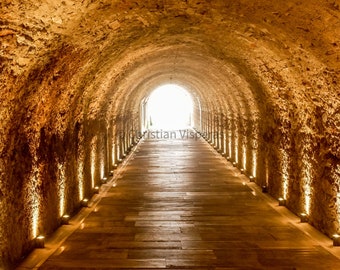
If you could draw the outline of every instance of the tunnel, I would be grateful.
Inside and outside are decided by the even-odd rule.
[[[38,235],[50,235],[61,226],[63,214],[76,214],[82,206],[84,199],[90,199],[96,186],[115,173],[115,169],[141,140],[148,129],[145,109],[150,96],[157,87],[170,84],[185,89],[193,102],[191,126],[196,135],[206,139],[216,151],[276,199],[282,198],[291,213],[308,215],[308,223],[329,237],[340,231],[340,90],[339,86],[340,4],[338,0],[283,1],[209,0],[113,0],[55,1],[5,0],[0,2],[0,79],[1,83],[0,164],[0,268],[11,269],[33,250]]]

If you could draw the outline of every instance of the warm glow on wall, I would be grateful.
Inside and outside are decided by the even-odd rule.
[[[40,178],[40,173],[39,169],[37,167],[33,168],[28,189],[28,202],[27,202],[30,207],[31,211],[31,229],[32,239],[37,237],[39,233],[39,229],[40,207],[40,198],[37,189],[38,184],[39,186]]]
[[[97,138],[96,136],[92,138],[91,145],[90,161],[91,175],[91,188],[93,189],[95,185],[95,177],[96,159],[97,142]]]
[[[283,198],[286,199],[287,199],[288,192],[289,178],[289,156],[286,151],[285,149],[281,149],[281,163],[282,181],[282,188]]]
[[[99,163],[100,175],[100,179],[102,179],[105,175],[105,162],[104,151],[102,151],[100,152]]]
[[[302,162],[301,175],[303,188],[303,192],[304,200],[303,204],[305,212],[308,216],[310,213],[312,195],[312,190],[311,186],[312,180],[312,166],[310,162],[310,156],[306,153],[308,153],[308,150],[311,146],[311,144],[307,138],[307,141],[303,144],[302,149],[302,154],[301,152],[302,158]]]
[[[246,149],[247,151],[246,146],[246,138],[243,142],[242,149],[242,163],[243,163],[242,165],[244,169],[245,171],[247,167],[247,156]]]
[[[228,131],[228,143],[227,156],[231,157],[232,155],[232,132],[230,131]]]
[[[234,123],[231,125],[234,126],[234,130],[232,132],[232,138],[231,143],[232,141],[232,145],[231,154],[233,151],[233,154],[232,153],[231,157],[233,156],[234,158],[234,162],[237,164],[239,161],[239,157],[238,153],[239,149],[238,150],[239,144],[239,130],[238,125],[236,120],[233,120]]]
[[[254,119],[254,123],[255,123],[252,128],[252,137],[251,141],[252,149],[252,174],[255,178],[257,175],[257,160],[258,142],[258,128],[257,119]]]
[[[311,179],[310,170],[309,168],[310,164],[305,164],[307,165],[303,174],[304,174],[304,177],[302,178],[304,193],[304,207],[305,213],[309,215],[310,214],[311,202],[312,191],[311,188]]]
[[[111,153],[112,157],[112,165],[116,164],[115,151],[115,145],[116,144],[112,143],[112,155]]]
[[[38,233],[39,219],[39,209],[40,205],[38,197],[38,195],[32,192],[32,212],[32,238],[36,238],[38,236],[39,232]]]
[[[59,206],[59,216],[61,217],[64,215],[65,211],[65,168],[64,164],[60,163],[58,163],[58,188]]]
[[[268,163],[268,159],[266,156],[265,161],[265,178],[266,184],[268,187],[269,179],[269,168]]]
[[[307,183],[305,186],[305,210],[306,214],[310,215],[311,199],[311,190],[309,185]]]
[[[334,177],[335,181],[334,182],[338,185],[336,186],[340,186],[340,164],[338,164],[335,169],[332,173]],[[338,226],[340,226],[340,193],[338,189],[336,195],[337,216]]]
[[[78,187],[79,197],[79,201],[83,200],[84,196],[84,185],[83,168],[83,162],[81,159],[78,163],[78,167],[77,171],[78,177]]]
[[[238,163],[239,161],[238,152],[239,148],[238,150],[239,144],[238,129],[235,129],[234,140],[234,148],[235,162]]]
[[[256,177],[257,175],[257,152],[254,148],[252,151],[252,173],[253,177]]]
[[[223,152],[226,153],[227,153],[227,135],[225,130],[223,133]]]

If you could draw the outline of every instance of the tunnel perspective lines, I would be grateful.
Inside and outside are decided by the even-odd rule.
[[[276,199],[283,198],[287,208],[297,215],[308,215],[308,222],[330,237],[340,231],[340,202],[339,197],[340,165],[339,18],[339,1],[311,0],[307,3],[261,0],[251,4],[244,1],[180,1],[174,0],[134,1],[64,1],[60,3],[44,0],[38,5],[28,0],[13,0],[0,4],[1,15],[0,26],[1,57],[0,66],[0,207],[0,268],[12,269],[23,256],[36,247],[36,238],[40,235],[49,235],[62,225],[64,215],[74,215],[96,193],[99,186],[106,182],[148,130],[145,124],[147,97],[160,86],[171,84],[185,89],[191,97],[193,105],[190,121],[194,130],[208,141],[217,151]]]
[[[308,228],[308,235],[305,231],[304,224],[297,222],[298,218],[276,204],[274,200],[267,195],[263,195],[259,189],[212,148],[208,143],[197,137],[190,138],[182,137],[179,131],[171,131],[176,134],[171,138],[159,138],[145,137],[129,156],[115,177],[96,198],[95,205],[85,209],[88,213],[85,218],[76,218],[71,221],[72,226],[79,222],[67,239],[58,246],[51,244],[46,248],[55,250],[51,256],[47,257],[43,250],[38,250],[21,267],[32,265],[43,258],[45,262],[38,269],[55,269],[67,267],[81,269],[92,269],[95,261],[95,268],[106,269],[198,269],[202,270],[228,268],[232,267],[241,269],[256,268],[289,268],[336,269],[340,267],[340,255],[334,257],[335,250],[329,248],[327,238]],[[68,225],[61,228],[69,233]],[[61,237],[66,233],[58,232]]]

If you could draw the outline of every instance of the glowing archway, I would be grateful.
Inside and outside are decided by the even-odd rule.
[[[190,94],[183,88],[177,85],[172,84],[168,84],[159,87],[154,90],[149,96],[147,100],[146,107],[146,120],[148,129],[155,130],[176,130],[191,127],[193,108],[193,102]]]

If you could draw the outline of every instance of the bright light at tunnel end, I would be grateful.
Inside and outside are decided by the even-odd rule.
[[[191,125],[193,109],[193,102],[191,96],[188,91],[181,87],[177,85],[172,84],[168,84],[159,87],[154,90],[150,95],[147,102],[147,110],[146,121],[148,130],[177,130],[189,128]]]

